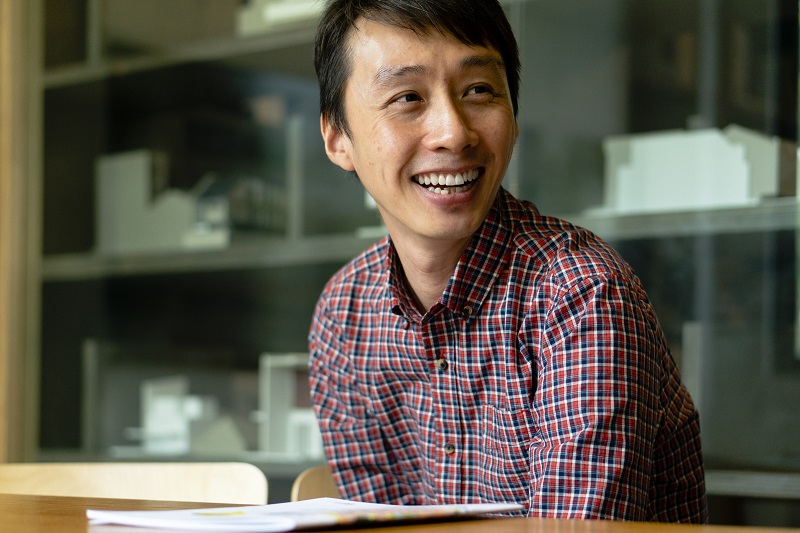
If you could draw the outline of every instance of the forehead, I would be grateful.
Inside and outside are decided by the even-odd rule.
[[[359,71],[363,74],[374,73],[388,69],[400,68],[409,65],[417,65],[421,68],[428,66],[470,67],[489,66],[504,69],[500,54],[492,48],[469,45],[460,41],[450,33],[443,33],[430,27],[427,32],[421,33],[404,28],[368,20],[361,18],[348,37],[348,49],[351,65],[351,76]],[[463,58],[484,58],[470,61]]]

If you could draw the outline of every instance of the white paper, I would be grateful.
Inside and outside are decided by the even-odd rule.
[[[523,509],[519,504],[476,504],[408,506],[365,503],[331,498],[319,498],[305,501],[267,505],[160,511],[126,511],[86,510],[91,525],[112,524],[163,529],[186,529],[194,531],[206,531],[252,533],[270,533],[312,528],[343,526],[366,522],[386,522],[468,516],[508,512]]]

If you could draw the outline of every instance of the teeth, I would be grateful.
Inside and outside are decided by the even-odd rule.
[[[432,173],[414,176],[415,181],[422,185],[427,186],[429,191],[439,194],[447,194],[461,192],[467,190],[475,179],[477,179],[479,173],[477,169],[472,169],[463,173],[449,174],[442,174]]]

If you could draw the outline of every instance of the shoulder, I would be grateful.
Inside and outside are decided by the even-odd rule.
[[[552,281],[560,285],[567,285],[589,278],[612,278],[635,279],[635,275],[626,261],[605,241],[590,231],[562,219],[541,214],[531,203],[511,198],[507,202],[506,219],[513,232],[512,245],[519,260],[528,263],[533,263],[533,267]]]
[[[338,309],[347,309],[360,302],[374,301],[385,286],[388,274],[389,239],[385,237],[370,246],[335,272],[325,285],[317,307],[326,309],[328,313],[334,312]]]

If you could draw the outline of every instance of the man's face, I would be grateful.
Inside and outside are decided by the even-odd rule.
[[[451,36],[444,36],[437,32],[421,36],[408,30],[362,20],[349,38],[351,75],[345,88],[345,109],[350,136],[336,132],[322,119],[322,130],[327,152],[332,161],[346,170],[354,170],[375,201],[393,239],[398,240],[465,242],[476,231],[491,207],[509,162],[518,132],[501,57],[494,49],[467,46]]]

